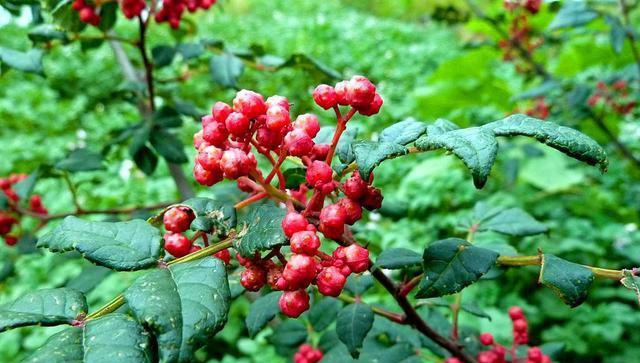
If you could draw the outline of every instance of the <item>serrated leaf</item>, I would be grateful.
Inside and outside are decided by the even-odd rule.
[[[587,3],[582,1],[566,1],[555,17],[549,25],[547,30],[554,30],[564,28],[578,27],[587,24],[598,17],[598,13],[595,11],[589,8]]]
[[[218,258],[205,258],[200,260],[174,265],[166,269],[155,270],[137,279],[124,293],[125,299],[137,319],[153,330],[159,349],[159,358],[161,362],[193,362],[193,353],[226,324],[230,303],[230,293],[225,266]]]
[[[318,332],[325,330],[336,318],[342,307],[342,303],[337,299],[329,297],[325,297],[314,303],[314,304],[310,309],[308,315],[309,321],[314,330]]]
[[[429,133],[416,141],[416,146],[421,150],[425,151],[443,148],[457,156],[471,171],[474,183],[477,188],[482,188],[486,182],[496,157],[498,148],[498,144],[495,137],[491,132],[479,127],[473,127],[471,128],[454,130],[441,133]]]
[[[421,280],[416,297],[421,298],[431,298],[456,293],[475,282],[495,264],[498,254],[494,251],[474,246],[467,241],[457,238],[451,238],[435,242],[426,248],[423,255],[424,278]]]
[[[548,230],[546,226],[538,221],[523,210],[519,208],[511,208],[502,210],[493,216],[480,223],[477,230],[480,231],[486,231],[488,230],[514,236],[526,236],[538,234],[546,232]]]
[[[150,135],[150,141],[155,150],[164,158],[169,162],[178,164],[185,163],[189,160],[188,159],[185,152],[183,143],[172,133],[165,129],[155,129]]]
[[[0,332],[13,328],[31,325],[41,325],[50,326],[64,324],[69,324],[81,314],[86,314],[88,309],[86,300],[83,294],[73,289],[67,288],[58,288],[56,289],[46,289],[30,292],[11,303],[0,306]]]
[[[602,171],[606,170],[608,162],[606,152],[597,142],[586,135],[576,130],[547,121],[541,120],[520,114],[516,114],[494,122],[484,125],[483,129],[491,130],[496,136],[525,136],[532,137],[545,144],[589,165],[597,165]]]
[[[154,47],[151,51],[154,65],[158,68],[161,68],[170,65],[176,53],[176,48],[166,45],[159,45]]]
[[[245,322],[247,328],[250,336],[253,337],[263,329],[265,325],[275,317],[280,311],[278,301],[282,294],[280,291],[273,291],[255,300],[251,305],[247,316]]]
[[[234,242],[234,247],[243,257],[251,257],[257,252],[272,249],[283,244],[286,239],[280,223],[287,211],[270,203],[262,203],[264,204],[253,205],[247,214],[241,218],[238,224],[238,237]]]
[[[75,250],[83,254],[85,258],[97,264],[116,270],[122,271],[143,269],[157,264],[162,248],[160,231],[142,220],[134,220],[126,222],[103,222],[85,221],[74,216],[70,216],[65,218],[61,224],[53,230],[42,237],[38,242],[38,247],[45,247],[54,252],[62,252]]]
[[[72,150],[66,157],[55,164],[55,168],[71,172],[90,171],[105,169],[102,162],[102,155],[86,148]]]
[[[364,339],[373,325],[374,315],[370,306],[362,303],[355,303],[347,306],[338,313],[337,319],[336,330],[338,337],[345,345],[353,357],[358,357],[359,350],[362,346]]]
[[[540,271],[539,282],[549,288],[565,302],[568,306],[575,307],[581,304],[586,298],[590,287],[595,277],[592,271],[588,268],[582,265],[567,261],[550,254],[544,254],[542,260],[542,265]]]
[[[213,81],[225,87],[234,88],[237,86],[237,80],[242,74],[244,70],[244,64],[239,58],[230,53],[224,53],[220,55],[214,55],[210,60],[210,71]]]
[[[232,204],[224,203],[214,199],[202,197],[196,197],[187,200],[181,203],[191,208],[194,212],[197,218],[192,223],[191,228],[194,230],[200,230],[212,233],[220,233],[225,234],[236,226],[236,211]],[[208,229],[201,229],[201,227]]]
[[[359,171],[363,179],[367,180],[375,167],[385,160],[406,154],[407,150],[404,146],[397,144],[386,142],[362,141],[359,141],[352,143],[352,148]]]
[[[0,47],[0,60],[4,65],[17,70],[29,73],[33,73],[44,76],[44,70],[42,62],[43,51],[40,49],[31,49],[25,52],[15,50],[3,47]]]
[[[402,248],[392,248],[383,250],[377,259],[375,264],[381,268],[392,269],[403,269],[409,267],[421,265],[422,260],[422,256],[418,253],[408,249]]]
[[[153,361],[152,354],[150,350],[151,345],[149,335],[134,319],[126,315],[113,313],[101,318],[88,321],[83,328],[69,328],[58,333],[49,338],[43,345],[24,361],[28,363],[67,363],[72,362],[95,363],[140,363]]]
[[[414,119],[411,118],[406,120],[396,123],[384,129],[380,135],[379,141],[393,143],[401,145],[406,145],[416,140],[425,133],[427,129],[427,125]]]

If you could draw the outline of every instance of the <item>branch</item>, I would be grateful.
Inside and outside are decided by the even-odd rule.
[[[532,256],[501,256],[498,258],[497,265],[505,267],[516,267],[538,265],[542,265],[542,255],[534,255]],[[607,269],[585,265],[582,266],[589,268],[595,276],[608,279],[619,280],[624,277],[624,270],[617,270]]]
[[[372,311],[376,314],[386,318],[391,321],[400,324],[407,324],[406,317],[402,314],[392,312],[376,307],[372,307]],[[348,295],[342,294],[338,296],[338,299],[348,303],[356,303],[358,300]]]

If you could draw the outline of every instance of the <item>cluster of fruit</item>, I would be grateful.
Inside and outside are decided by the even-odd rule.
[[[609,85],[602,81],[598,81],[595,91],[590,96],[587,101],[589,106],[594,107],[609,107],[616,113],[624,115],[631,113],[635,108],[637,101],[633,91],[630,88],[628,83],[624,80],[618,80]]]
[[[541,0],[504,0],[504,7],[511,15],[508,31],[508,38],[500,40],[498,44],[503,52],[503,59],[506,61],[517,61],[522,51],[530,53],[543,44],[543,38],[533,36],[528,17],[535,14],[539,11],[541,4]],[[524,73],[528,71],[528,66],[526,62],[517,62],[516,67],[517,70]]]
[[[540,119],[547,119],[550,114],[550,105],[546,101],[544,97],[537,97],[533,100],[533,104],[526,108],[522,109],[516,108],[512,113],[523,113],[529,116],[534,117]]]
[[[20,223],[21,214],[16,207],[21,199],[14,189],[15,185],[27,178],[27,174],[12,174],[8,176],[0,179],[0,189],[7,201],[7,209],[3,210],[0,209],[0,234],[4,239],[5,243],[10,246],[15,245],[18,241],[19,237],[12,233],[14,227]],[[40,195],[33,194],[29,199],[29,211],[35,213],[44,215],[48,214],[48,210],[43,204]]]
[[[298,351],[294,354],[293,359],[294,363],[316,363],[320,361],[323,357],[323,353],[318,349],[314,349],[310,344],[304,344],[300,346]]]

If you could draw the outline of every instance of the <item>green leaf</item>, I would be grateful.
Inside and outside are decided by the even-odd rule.
[[[155,170],[157,166],[158,162],[158,156],[148,147],[143,145],[135,154],[132,154],[133,159],[137,166],[147,175],[151,175]]]
[[[45,344],[24,361],[28,363],[62,363],[75,362],[98,363],[144,363],[153,361],[149,334],[132,318],[126,315],[113,313],[101,318],[88,321],[83,328],[69,328],[58,333],[49,338]]]
[[[38,42],[48,42],[54,40],[60,40],[66,42],[68,39],[67,33],[58,29],[55,25],[51,24],[40,24],[29,31],[28,35],[29,39],[35,43]]]
[[[189,160],[188,159],[185,152],[183,143],[173,134],[167,130],[163,129],[157,129],[150,133],[150,141],[156,151],[169,162],[178,164],[185,163]]]
[[[510,208],[502,210],[493,216],[479,223],[477,231],[493,231],[514,236],[526,236],[538,234],[546,232],[548,230],[546,226],[538,221],[520,208]]]
[[[173,47],[165,45],[159,45],[154,47],[151,51],[153,60],[155,67],[160,68],[170,65],[176,53],[176,49]]]
[[[66,283],[65,287],[77,290],[85,294],[89,293],[91,291],[101,282],[113,272],[109,269],[101,266],[92,265],[85,267],[81,270],[80,274]]]
[[[385,160],[406,154],[407,150],[404,146],[397,144],[387,142],[357,141],[352,144],[352,148],[359,171],[363,179],[367,180],[375,167]]]
[[[218,258],[206,258],[200,260],[174,265],[166,269],[158,269],[144,275],[136,280],[124,293],[125,300],[136,317],[153,331],[157,341],[160,361],[173,362],[173,361],[188,362],[193,361],[193,353],[226,324],[230,303],[230,293],[225,266]]]
[[[424,278],[421,280],[416,297],[421,298],[431,298],[456,293],[475,282],[495,264],[498,254],[494,251],[474,246],[464,240],[457,238],[451,238],[435,242],[426,248],[423,255]]]
[[[338,313],[337,320],[336,330],[338,337],[346,346],[353,357],[359,356],[359,350],[362,346],[364,339],[373,325],[374,317],[373,312],[370,306],[362,303],[355,303],[347,306]]]
[[[41,237],[38,243],[38,247],[45,247],[54,252],[62,252],[75,250],[83,254],[85,258],[97,264],[116,270],[122,271],[143,269],[157,264],[162,248],[160,231],[142,220],[134,220],[126,222],[103,222],[85,221],[74,216],[70,216],[65,218],[61,224],[53,230]]]
[[[285,187],[288,189],[298,189],[300,185],[306,183],[306,169],[299,167],[292,167],[294,168],[289,168],[283,171],[283,175],[285,179]]]
[[[196,218],[191,225],[191,230],[200,230],[211,233],[225,234],[236,226],[236,210],[231,204],[222,202],[215,199],[202,197],[195,197],[180,203],[189,207],[194,211]]]
[[[269,338],[269,340],[275,347],[277,352],[283,355],[288,354],[292,354],[295,349],[297,349],[300,344],[306,340],[308,335],[306,327],[300,319],[295,320],[287,320],[275,327],[273,333]]]
[[[358,296],[362,295],[363,293],[373,286],[374,282],[374,278],[369,274],[351,274],[347,279],[345,286],[345,289],[355,295]]]
[[[46,289],[30,292],[11,303],[0,306],[0,332],[13,328],[31,325],[38,325],[51,326],[71,323],[82,314],[86,314],[88,310],[86,300],[83,294],[75,290],[67,288],[59,288],[55,289]]]
[[[389,269],[403,269],[409,267],[421,265],[422,259],[420,254],[405,248],[392,248],[383,250],[381,254],[378,257],[375,264],[379,267]]]
[[[393,143],[401,145],[406,145],[416,140],[425,133],[427,129],[427,125],[414,119],[411,118],[406,120],[396,123],[384,129],[380,135],[379,141]]]
[[[575,307],[581,304],[586,298],[590,287],[595,277],[592,271],[587,267],[567,261],[550,254],[543,254],[542,266],[540,272],[539,282],[549,288],[565,302],[568,306]]]
[[[348,123],[346,130],[342,134],[336,148],[336,154],[341,162],[347,164],[352,163],[355,159],[355,155],[352,149],[352,144],[357,136],[358,132],[358,128]],[[335,132],[335,128],[334,128],[327,142],[321,142],[330,144],[332,140],[333,134]],[[319,139],[320,134],[315,138]],[[322,127],[320,131],[323,131]]]
[[[154,112],[153,117],[154,124],[162,128],[169,128],[180,127],[183,123],[179,112],[176,108],[169,106],[163,106],[158,110]]]
[[[240,219],[238,230],[238,236],[234,242],[234,247],[243,257],[251,257],[257,252],[272,249],[283,244],[286,239],[280,223],[287,211],[270,203],[261,203],[263,204],[253,205],[248,213]]]
[[[117,2],[108,2],[100,5],[100,22],[98,28],[104,32],[105,32],[113,28],[117,20],[117,14],[118,6]]]
[[[549,25],[547,30],[554,30],[564,28],[572,28],[582,26],[587,24],[598,17],[598,13],[595,11],[589,8],[587,2],[577,1],[566,1],[558,12],[555,17]]]
[[[3,47],[0,47],[0,60],[4,65],[17,70],[29,73],[33,73],[44,76],[44,71],[42,61],[43,51],[39,49],[31,49],[25,52],[15,50]]]
[[[629,270],[623,270],[623,274],[624,276],[621,280],[621,284],[625,287],[633,291],[638,301],[638,304],[640,304],[640,279],[636,276]]]
[[[301,69],[312,72],[318,73],[330,79],[338,79],[342,78],[341,73],[327,66],[321,62],[305,54],[301,53],[296,53],[291,55],[288,59],[281,64],[277,65],[277,69],[280,69],[290,67]]]
[[[605,21],[611,26],[610,33],[610,41],[613,51],[619,55],[622,51],[626,37],[627,31],[624,26],[619,19],[610,15],[605,15]]]
[[[40,169],[36,169],[35,171],[30,174],[26,179],[22,180],[14,185],[13,188],[16,193],[22,200],[26,200],[31,194],[40,175]]]
[[[314,304],[309,311],[308,315],[309,321],[315,331],[319,332],[325,330],[336,318],[342,307],[342,303],[337,299],[330,297],[325,297],[314,303]]]
[[[55,168],[71,172],[91,171],[104,169],[101,154],[95,152],[86,148],[82,148],[71,151],[66,157],[55,164]]]
[[[483,126],[483,129],[491,130],[497,136],[525,136],[532,137],[545,144],[589,165],[597,165],[602,171],[606,170],[608,162],[606,152],[596,141],[576,130],[547,121],[541,120],[520,114],[516,114]]]
[[[265,325],[275,317],[280,311],[278,303],[279,298],[282,296],[282,292],[278,291],[273,291],[259,298],[252,303],[245,321],[245,324],[248,330],[250,337],[253,337],[263,329]]]
[[[443,148],[451,152],[461,159],[464,163],[471,171],[474,183],[477,188],[482,188],[486,182],[496,157],[498,148],[498,143],[491,131],[476,127],[461,129],[439,133],[429,133],[416,141],[416,146],[421,150],[425,151]]]
[[[224,53],[220,55],[214,55],[210,60],[210,71],[213,81],[214,81],[222,86],[230,88],[235,88],[237,85],[237,80],[242,74],[244,70],[244,64],[239,58],[230,53]]]
[[[176,49],[179,54],[181,54],[184,59],[191,59],[196,58],[203,54],[204,54],[205,50],[204,46],[200,43],[182,43],[177,45]]]

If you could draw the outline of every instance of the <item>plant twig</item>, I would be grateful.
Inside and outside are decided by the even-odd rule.
[[[538,265],[542,265],[542,255],[534,255],[532,256],[500,256],[497,261],[498,265],[505,267],[516,267]],[[585,265],[582,266],[589,268],[595,276],[608,279],[619,280],[623,278],[624,274],[623,270],[617,270],[607,269]]]
[[[391,312],[381,308],[376,307],[372,307],[372,311],[376,314],[386,318],[389,320],[399,324],[407,324],[406,317],[402,314]],[[344,294],[338,295],[338,299],[348,303],[356,303],[357,301],[356,299],[350,296]]]

